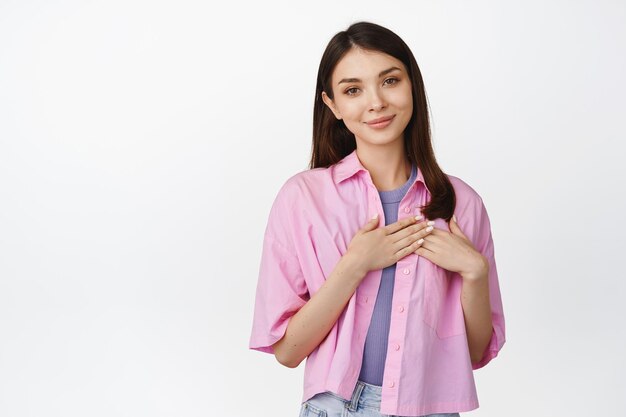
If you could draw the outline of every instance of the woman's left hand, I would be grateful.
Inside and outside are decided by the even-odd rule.
[[[432,262],[447,270],[459,273],[465,280],[472,280],[481,278],[486,276],[488,271],[488,263],[486,258],[479,252],[474,247],[470,239],[465,236],[456,222],[454,217],[449,223],[450,232],[435,227],[424,239],[424,241],[415,253],[426,258]]]

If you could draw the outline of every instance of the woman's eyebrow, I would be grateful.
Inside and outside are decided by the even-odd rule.
[[[338,85],[342,83],[362,82],[361,81],[361,80],[357,78],[344,78],[337,83]],[[395,70],[400,70],[400,68],[394,66],[380,72],[379,74],[379,78]]]

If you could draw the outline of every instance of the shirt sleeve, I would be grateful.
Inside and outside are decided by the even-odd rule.
[[[489,265],[489,273],[488,277],[490,301],[493,327],[490,341],[480,361],[472,364],[472,369],[475,370],[483,367],[496,357],[503,346],[505,342],[505,322],[495,257],[494,245],[489,217],[483,202],[479,196],[479,206],[477,223],[478,227],[476,243],[476,249],[480,251],[482,255],[487,258]]]
[[[298,258],[293,247],[293,239],[290,232],[288,210],[285,209],[290,205],[284,203],[281,189],[270,211],[268,222],[265,232],[257,284],[252,328],[249,344],[250,349],[273,354],[274,352],[272,345],[283,337],[290,319],[309,299],[309,294]]]

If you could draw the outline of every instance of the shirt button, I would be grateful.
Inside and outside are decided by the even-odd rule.
[[[409,206],[405,207],[404,211],[407,213],[411,212],[409,211],[411,210]]]
[[[403,312],[404,311],[404,307],[403,306],[399,306],[398,308],[399,312]]]
[[[403,271],[404,274],[407,275],[411,272],[410,271],[409,268],[405,268]]]
[[[387,385],[389,386],[387,387],[394,387],[395,385],[394,381],[389,381]]]
[[[400,348],[400,345],[396,343],[395,345],[394,343],[394,348],[397,352]]]

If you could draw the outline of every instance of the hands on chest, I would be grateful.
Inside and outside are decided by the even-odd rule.
[[[456,215],[448,224],[450,232],[439,228],[434,228],[429,235],[425,237],[421,247],[415,251],[418,255],[423,256],[432,262],[447,270],[458,273],[462,276],[464,280],[472,280],[485,276],[488,269],[488,261],[480,252],[476,250],[472,242],[462,231],[456,221]]]
[[[397,262],[409,254],[414,253],[424,257],[443,268],[460,274],[466,281],[485,275],[488,265],[487,261],[483,255],[475,249],[471,241],[462,231],[455,220],[455,215],[449,223],[449,231],[434,227],[434,222],[421,219],[422,215],[403,219],[383,227],[378,227],[381,220],[377,217],[372,219],[353,236],[345,256],[352,258],[354,263],[360,268],[363,276],[371,270],[382,269]]]
[[[434,231],[434,222],[424,220],[420,221],[422,215],[403,219],[383,227],[378,227],[380,220],[377,216],[368,222],[353,237],[344,256],[353,259],[354,264],[358,266],[363,276],[371,270],[382,269],[395,263],[406,256],[414,252],[424,243],[427,236]]]

